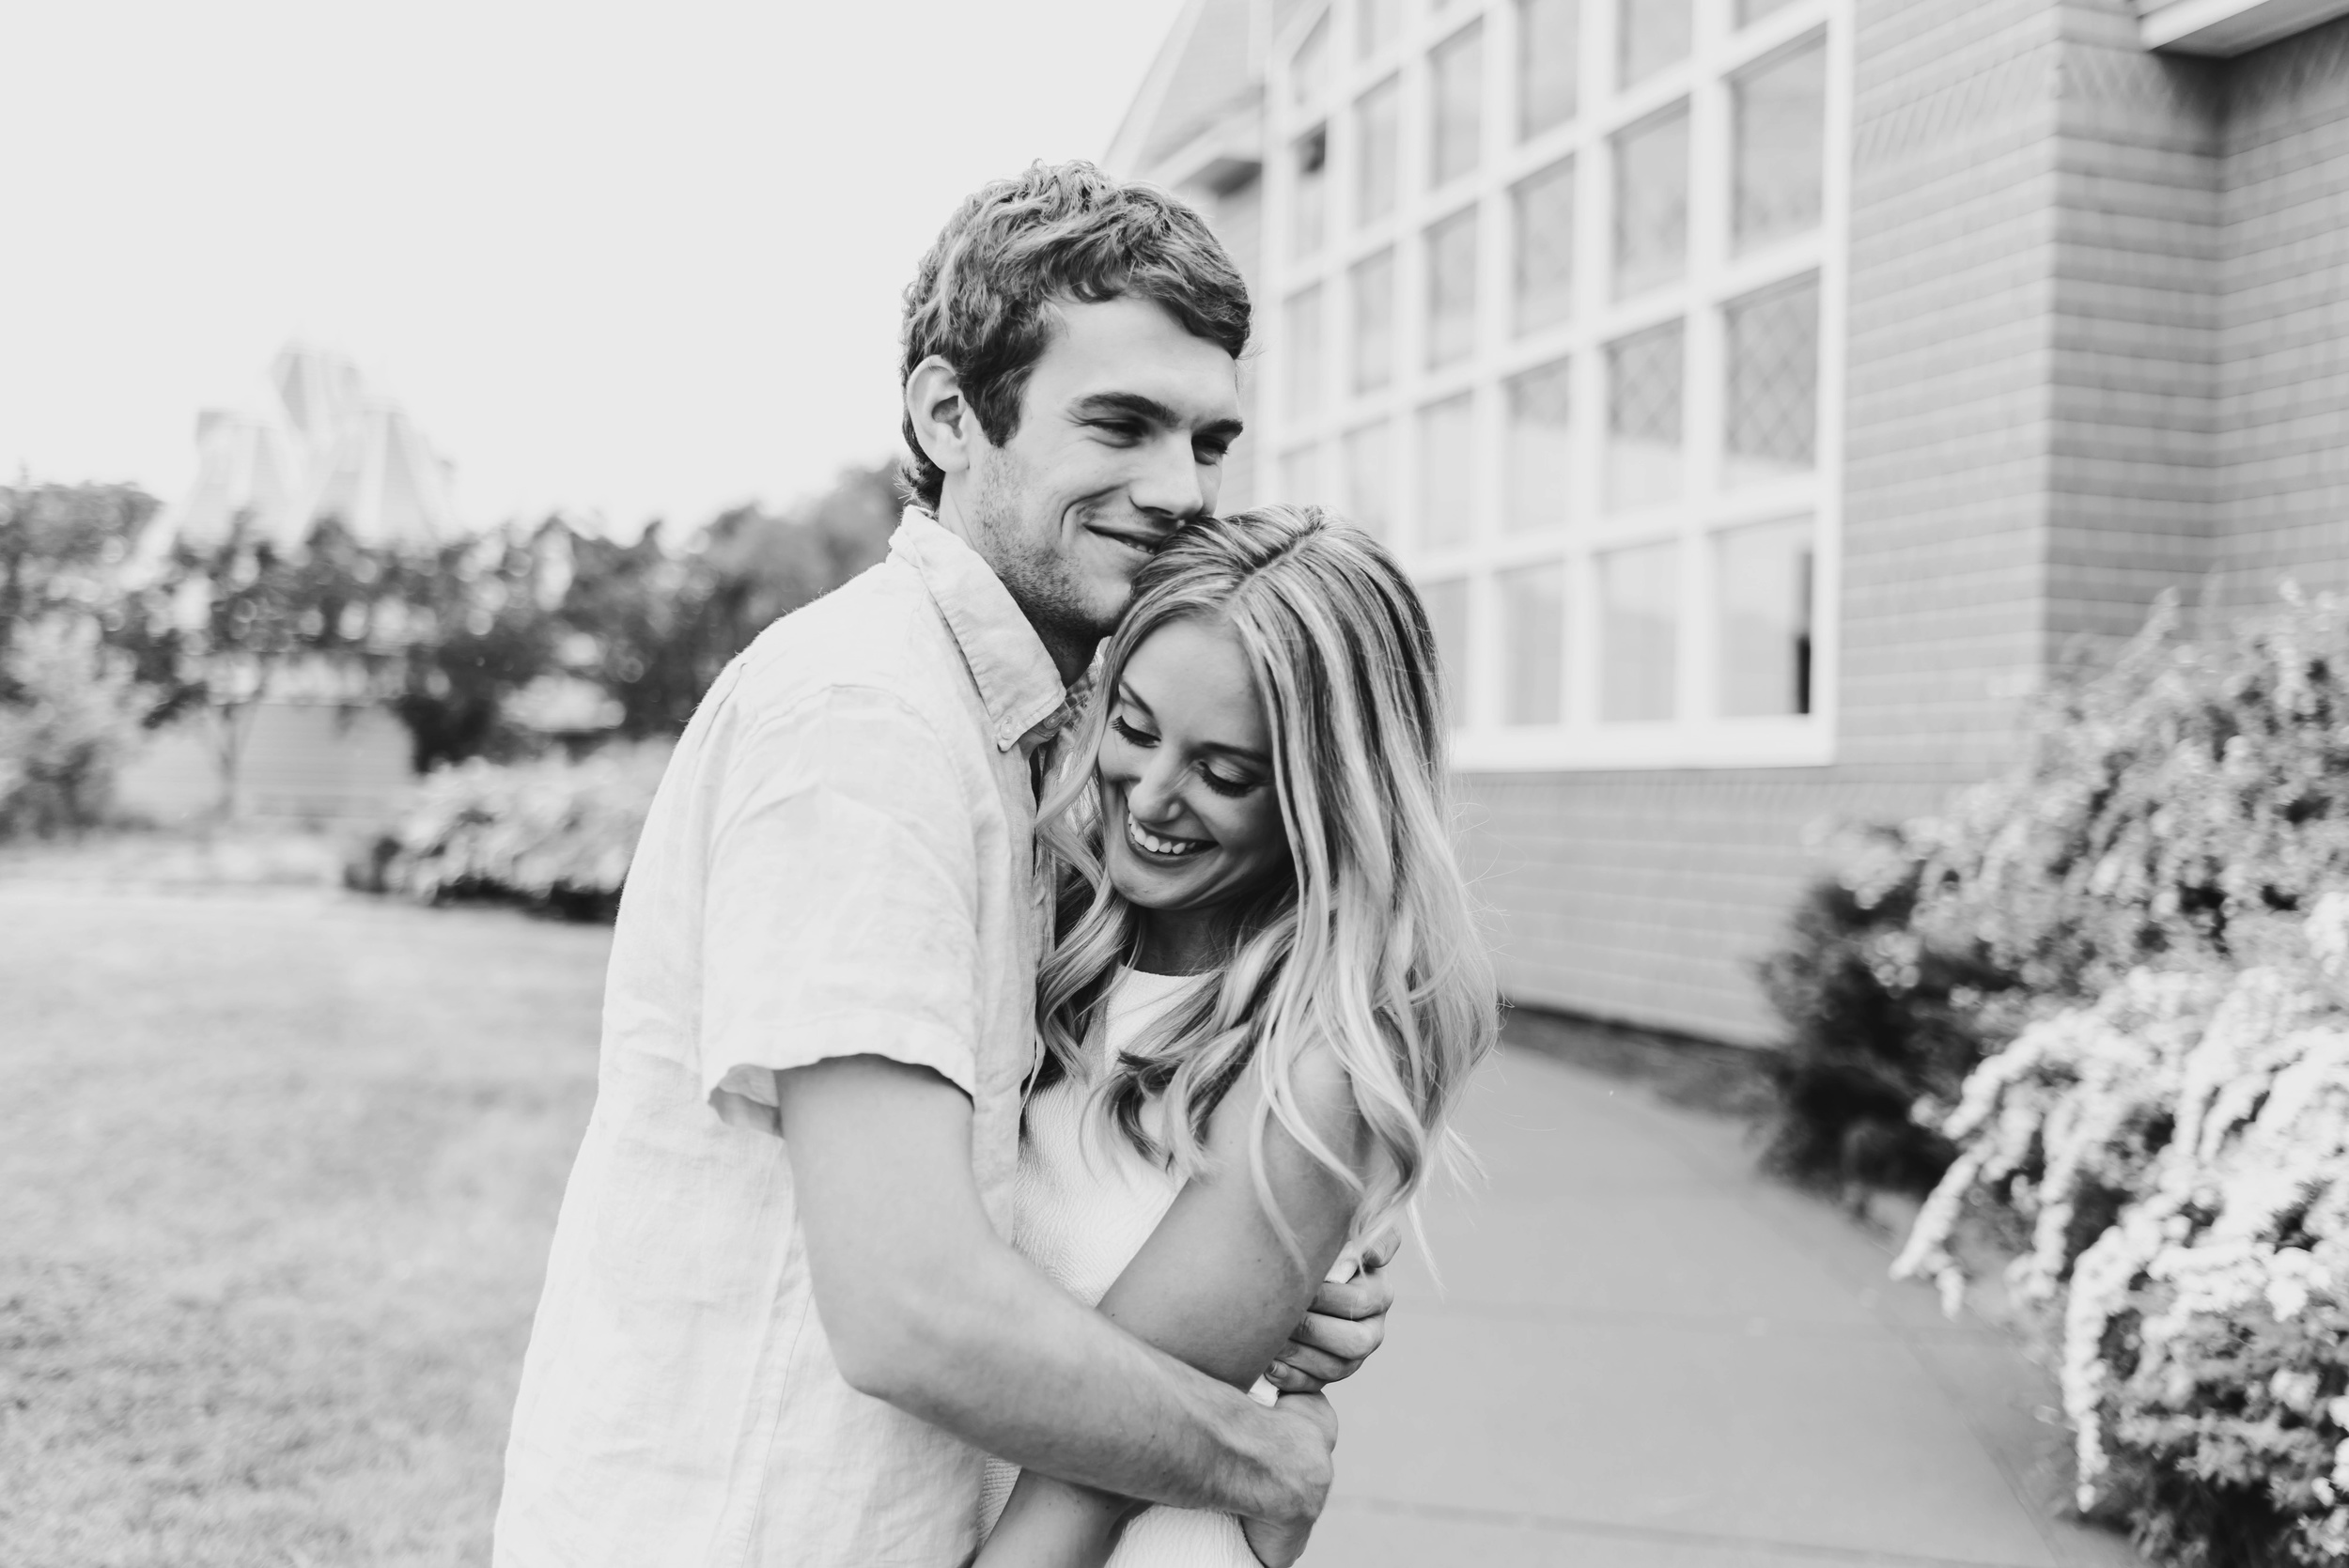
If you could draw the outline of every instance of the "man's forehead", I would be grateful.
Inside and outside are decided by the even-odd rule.
[[[1056,329],[1034,373],[1034,383],[1064,404],[1117,394],[1139,396],[1201,421],[1237,414],[1237,361],[1215,341],[1190,334],[1171,311],[1152,300],[1126,296],[1103,302],[1066,302],[1055,306]]]

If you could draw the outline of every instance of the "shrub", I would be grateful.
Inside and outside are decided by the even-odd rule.
[[[1949,1243],[1968,1206],[2008,1210],[2030,1225],[2030,1243],[2008,1272],[2021,1297],[2057,1310],[2065,1411],[2077,1433],[2081,1503],[2131,1516],[2140,1544],[2164,1560],[2216,1565],[2341,1561],[2349,1552],[2349,893],[2325,894],[2303,926],[2281,937],[2236,923],[2230,939],[2260,960],[2238,967],[2190,960],[2130,971],[2093,1002],[2046,1017],[1974,1072],[1943,1128],[1961,1153],[1923,1210],[1894,1271],[1934,1276],[1952,1311],[1966,1284]]]
[[[611,746],[580,761],[557,757],[501,766],[478,758],[436,771],[422,783],[412,809],[347,868],[347,882],[368,891],[401,893],[428,903],[474,898],[518,901],[579,918],[613,918],[630,862],[671,749],[667,742]]]
[[[2306,908],[2322,890],[2349,881],[2349,618],[2336,602],[2287,593],[2277,611],[2204,637],[2187,636],[2175,598],[2166,598],[2109,668],[2060,680],[2033,714],[2017,765],[1957,798],[1944,815],[1846,836],[1831,875],[1812,892],[1762,978],[1787,1028],[1777,1157],[1799,1174],[1846,1173],[1856,1142],[1892,1146],[1878,1161],[1913,1173],[1948,1157],[1929,1129],[1948,1109],[1958,1079],[2050,1007],[2090,1001],[2140,964],[2229,960],[2243,924]],[[1905,1131],[1895,1107],[1918,1109]]]
[[[17,628],[11,644],[0,660],[0,837],[27,833],[42,835],[96,826],[108,815],[117,768],[135,737],[149,703],[133,683],[130,660],[101,643],[96,623],[86,617],[47,616]]]

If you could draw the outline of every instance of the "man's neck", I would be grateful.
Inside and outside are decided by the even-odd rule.
[[[1074,687],[1090,666],[1101,640],[1091,636],[1072,640],[1037,622],[1026,605],[1019,603],[1017,592],[1013,592],[1014,601],[1046,650],[1064,687]],[[943,499],[934,514],[934,521],[970,547],[1003,582],[1003,574],[990,558],[984,544],[949,499]],[[1012,592],[1009,582],[1004,583],[1007,592]]]

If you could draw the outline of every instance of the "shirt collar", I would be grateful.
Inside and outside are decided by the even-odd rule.
[[[891,541],[891,556],[904,559],[916,572],[952,631],[976,685],[999,752],[1027,741],[1035,746],[1055,733],[1070,710],[1070,697],[1039,637],[994,572],[970,545],[924,512],[908,507]]]

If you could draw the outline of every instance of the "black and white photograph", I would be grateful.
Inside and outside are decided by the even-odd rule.
[[[0,15],[0,1568],[2349,1568],[2349,0],[873,0],[866,4],[86,0]]]

